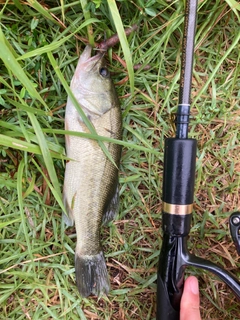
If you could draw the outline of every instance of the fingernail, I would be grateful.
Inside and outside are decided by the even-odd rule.
[[[191,279],[190,286],[192,293],[196,295],[199,294],[199,289],[198,280],[194,277],[192,278]]]

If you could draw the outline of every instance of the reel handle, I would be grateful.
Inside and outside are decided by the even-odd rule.
[[[231,214],[229,221],[230,225],[230,229],[231,235],[237,251],[239,256],[240,254],[240,212],[235,212]]]

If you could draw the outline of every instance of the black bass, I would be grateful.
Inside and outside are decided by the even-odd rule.
[[[66,147],[67,155],[71,160],[66,163],[63,193],[64,203],[69,217],[64,216],[65,222],[70,226],[75,222],[77,237],[75,260],[76,283],[81,296],[86,297],[92,294],[99,296],[108,293],[110,286],[104,255],[100,243],[100,228],[102,223],[106,223],[112,220],[118,209],[119,196],[118,191],[118,169],[121,153],[121,146],[104,142],[117,167],[106,157],[97,141],[74,136],[66,135]],[[102,52],[91,57],[92,48],[87,45],[80,58],[76,70],[72,79],[70,88],[88,118],[92,123],[99,135],[121,140],[122,122],[121,110],[115,89],[112,82]],[[65,118],[65,129],[70,131],[89,132],[70,99],[68,96]]]

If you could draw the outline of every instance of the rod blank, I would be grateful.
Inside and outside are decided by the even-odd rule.
[[[190,110],[190,100],[191,92],[192,76],[193,64],[194,52],[195,34],[197,14],[197,8],[198,0],[191,0],[186,2],[185,15],[184,30],[183,34],[181,68],[180,83],[179,98],[179,102],[177,114],[176,129],[176,138],[183,139],[187,139],[188,135],[188,129]]]

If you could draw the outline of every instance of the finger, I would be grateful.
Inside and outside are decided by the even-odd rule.
[[[199,289],[197,277],[191,276],[185,280],[184,289],[181,301],[180,310],[180,320],[201,320],[200,313],[200,306]]]

